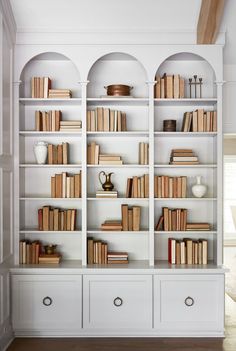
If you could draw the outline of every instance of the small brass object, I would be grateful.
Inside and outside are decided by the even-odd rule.
[[[99,180],[101,184],[104,191],[112,191],[114,187],[114,186],[111,181],[111,176],[113,173],[114,172],[108,173],[107,174],[103,171],[102,170],[99,174]],[[102,176],[106,177],[105,178],[105,182],[102,182],[101,177]]]

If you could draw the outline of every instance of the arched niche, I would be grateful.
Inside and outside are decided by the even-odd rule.
[[[187,52],[180,52],[182,53],[177,53],[167,58],[157,69],[155,77],[160,76],[161,78],[165,72],[168,75],[172,75],[178,74],[185,79],[185,97],[190,98],[189,78],[193,78],[193,75],[197,75],[197,77],[203,79],[202,90],[202,98],[212,98],[216,96],[216,83],[215,85],[216,76],[213,68],[209,62],[199,55]],[[192,97],[195,97],[194,92],[194,87],[192,87]],[[197,97],[199,97],[199,89],[197,86]]]
[[[69,58],[62,54],[54,52],[46,52],[35,56],[26,63],[21,73],[20,79],[22,82],[20,86],[20,97],[31,97],[31,77],[49,77],[52,82],[52,89],[71,89],[73,98],[81,97],[81,88],[79,83],[80,79],[80,75],[75,65]]]
[[[128,85],[133,87],[131,93],[133,97],[148,97],[148,90],[146,82],[147,80],[147,74],[145,69],[141,63],[134,57],[128,54],[124,53],[116,52],[118,53],[110,53],[103,56],[96,61],[92,66],[89,72],[88,77],[89,84],[88,85],[88,97],[98,97],[106,95],[106,89],[103,87],[112,84],[123,84]]]

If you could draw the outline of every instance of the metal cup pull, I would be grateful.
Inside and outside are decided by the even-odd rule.
[[[184,301],[186,306],[190,307],[194,305],[194,299],[192,297],[188,296],[185,300],[186,301]]]
[[[53,300],[52,299],[51,297],[47,296],[43,298],[43,303],[45,306],[49,306],[52,305]]]
[[[116,307],[120,307],[123,303],[123,301],[120,297],[116,297],[113,302]]]

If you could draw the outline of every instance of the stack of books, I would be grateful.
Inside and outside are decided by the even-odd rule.
[[[95,109],[97,110],[88,110],[87,113],[87,131],[97,132],[95,131],[103,132],[101,131],[108,132],[114,132],[127,131],[126,118],[126,113],[119,111],[115,110],[111,110],[108,108],[99,107]]]
[[[51,177],[51,197],[54,198],[81,198],[81,170],[80,173],[72,175],[68,175],[65,171],[60,174],[54,174],[56,175]]]
[[[175,165],[194,165],[199,164],[198,157],[199,156],[196,156],[192,149],[172,149],[170,159],[170,164]]]
[[[127,180],[126,193],[126,197],[129,198],[148,198],[149,196],[149,176],[148,174],[144,174],[144,175],[139,177],[137,176],[133,176],[132,178],[128,178]]]
[[[42,208],[38,209],[38,230],[45,231],[74,231],[76,227],[76,216],[77,210],[75,209],[68,209],[64,210],[57,208],[52,208],[49,206],[45,206]]]
[[[92,144],[88,144],[87,149],[87,163],[90,164],[98,164],[99,162],[99,158],[100,146],[94,142],[90,143]]]
[[[69,145],[67,142],[63,142],[63,143],[58,145],[48,144],[48,164],[68,164]]]
[[[187,231],[207,231],[211,229],[211,227],[209,223],[187,223],[186,228]]]
[[[58,129],[62,132],[76,132],[81,130],[82,126],[82,122],[79,120],[69,120],[65,121],[60,121],[60,129]]]
[[[59,253],[56,253],[52,254],[40,254],[39,257],[39,264],[59,264],[61,260],[61,254]]]
[[[148,165],[149,163],[149,145],[148,143],[140,142],[139,145],[139,164],[142,165]]]
[[[157,198],[186,198],[187,194],[187,177],[185,176],[174,177],[166,176],[162,175],[164,176],[154,176],[154,197]]]
[[[171,264],[191,264],[189,265],[196,264],[208,264],[208,243],[206,239],[193,240],[186,238],[182,240],[177,240],[173,238],[168,238],[168,262]]]
[[[173,98],[177,99],[180,98],[184,98],[185,94],[185,83],[184,78],[182,78],[179,74],[175,75],[166,75],[166,72],[162,77],[162,79],[160,76],[156,76],[156,80],[157,82],[155,86],[154,94],[155,98],[167,98],[171,99]]]
[[[51,131],[56,132],[54,131],[59,131],[60,127],[60,121],[62,117],[62,112],[58,110],[53,110],[51,111],[35,111],[35,130],[38,131]]]
[[[122,231],[122,222],[119,220],[106,220],[101,226],[101,230],[106,231]]]
[[[163,207],[162,210],[162,214],[160,217],[156,226],[156,231],[164,230],[165,231],[186,231],[187,225],[187,209],[181,209],[183,208],[177,209],[170,209],[167,207]]]
[[[72,93],[71,90],[67,89],[49,89],[48,96],[50,98],[56,99],[57,98],[63,99],[70,98],[72,97]]]
[[[217,111],[204,111],[204,109],[197,109],[196,111],[190,112],[185,112],[184,114],[181,131],[184,132],[216,132],[217,130]]]
[[[107,264],[107,259],[108,245],[106,242],[99,240],[95,240],[91,237],[88,237],[87,242],[87,263],[90,264]]]
[[[109,165],[122,165],[123,163],[121,156],[112,154],[100,154],[100,146],[95,142],[90,143],[92,144],[88,144],[87,149],[87,160],[88,164],[92,164]]]
[[[122,156],[110,154],[100,154],[99,157],[99,161],[98,161],[100,165],[122,165],[123,163],[123,161],[121,157]]]
[[[117,198],[118,196],[118,192],[116,190],[110,191],[98,190],[100,191],[96,191],[96,197],[99,198]]]
[[[141,207],[137,206],[134,206],[130,208],[127,204],[123,204],[121,205],[122,223],[122,230],[125,231],[140,231],[141,215]]]
[[[31,242],[28,240],[21,240],[19,244],[19,263],[22,264],[38,264],[39,262],[39,257],[41,250],[42,245],[40,241],[36,240],[36,241]]]
[[[48,98],[49,90],[51,87],[51,79],[48,77],[32,77],[31,80],[31,97],[34,98]]]
[[[110,251],[107,255],[107,263],[110,264],[127,264],[128,262],[128,253],[126,252],[121,252]]]

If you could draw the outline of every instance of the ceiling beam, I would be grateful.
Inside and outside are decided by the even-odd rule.
[[[217,36],[224,8],[225,0],[202,0],[201,7],[198,20],[197,31],[197,44],[214,44]]]

